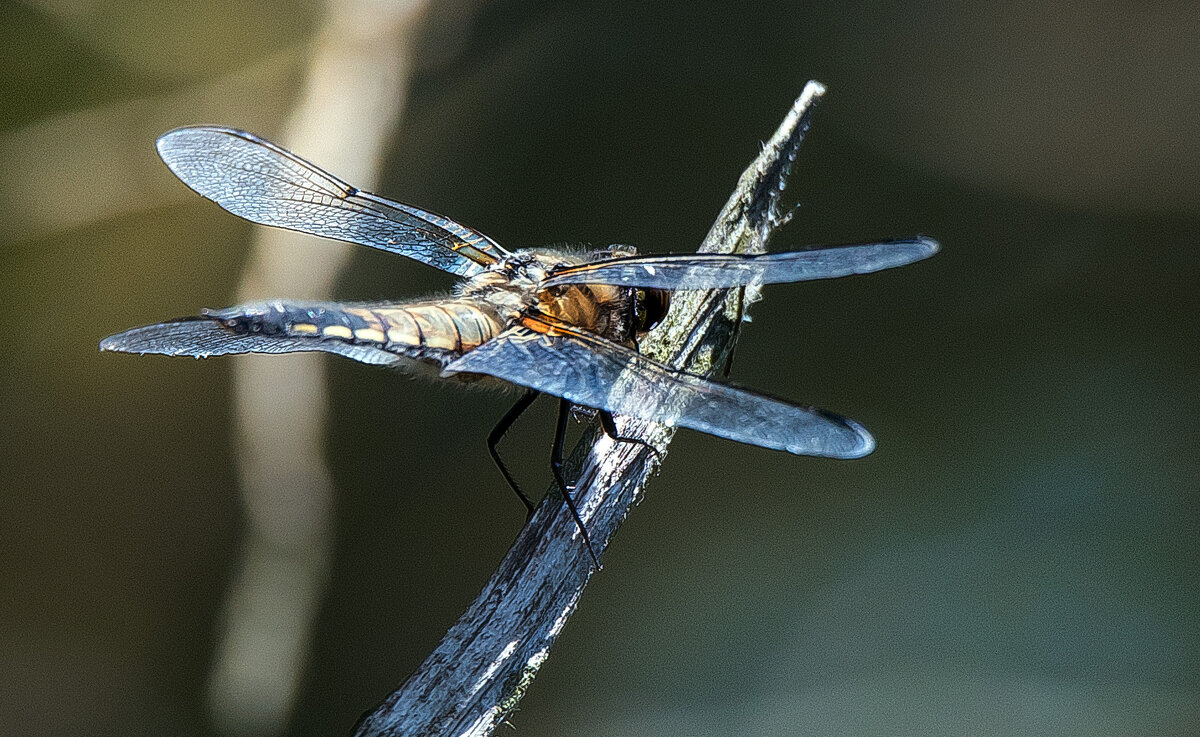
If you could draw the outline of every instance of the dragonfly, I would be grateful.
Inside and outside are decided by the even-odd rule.
[[[652,444],[618,434],[614,414],[694,430],[735,441],[794,454],[849,459],[870,454],[876,442],[861,424],[831,412],[797,404],[673,368],[638,352],[638,341],[667,316],[674,291],[725,289],[840,277],[902,266],[932,256],[940,246],[928,237],[750,255],[689,254],[640,256],[632,246],[612,246],[594,252],[533,248],[508,251],[483,233],[438,214],[362,191],[289,151],[243,130],[206,126],[174,129],[157,139],[157,151],[169,169],[193,191],[251,222],[368,246],[418,261],[459,278],[451,296],[381,303],[318,302],[277,299],[251,302],[127,330],[103,339],[101,351],[198,357],[255,353],[329,352],[366,364],[394,367],[448,381],[516,386],[521,396],[487,437],[487,448],[504,478],[532,515],[534,506],[499,456],[498,442],[541,393],[559,398],[559,415],[549,466],[594,562],[599,563],[563,472],[563,443],[570,415],[576,411],[593,412],[607,436],[658,454]]]

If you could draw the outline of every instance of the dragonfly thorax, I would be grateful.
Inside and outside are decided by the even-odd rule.
[[[459,291],[463,296],[488,303],[506,323],[512,324],[529,315],[543,315],[622,344],[629,344],[636,332],[633,298],[634,289],[602,284],[572,284],[543,288],[542,283],[557,270],[632,252],[630,247],[621,246],[594,253],[561,251],[546,249],[531,249],[514,252],[462,284]]]
[[[461,296],[486,303],[492,307],[504,322],[510,323],[519,319],[521,315],[537,306],[539,286],[553,268],[570,262],[557,257],[531,251],[519,251],[508,255],[459,285],[458,291]]]

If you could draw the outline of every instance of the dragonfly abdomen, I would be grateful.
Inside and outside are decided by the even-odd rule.
[[[446,352],[458,356],[470,351],[494,337],[503,329],[500,319],[492,312],[472,302],[447,300],[442,301],[389,306],[378,306],[369,309],[371,315],[381,322],[389,345],[417,347]]]
[[[334,303],[308,303],[273,301],[238,306],[221,310],[206,310],[203,315],[219,322],[227,329],[237,334],[271,336],[341,342],[359,345],[370,345],[403,357],[437,361],[443,364],[473,349],[495,336],[503,328],[494,314],[472,303],[454,301],[377,305],[346,305]]]

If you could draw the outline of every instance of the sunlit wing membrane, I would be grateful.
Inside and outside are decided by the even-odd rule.
[[[920,237],[912,239],[857,245],[849,245],[801,251],[750,255],[689,254],[635,257],[603,261],[561,269],[542,283],[542,288],[571,284],[604,284],[631,287],[674,290],[731,288],[753,284],[770,284],[831,278],[872,272],[905,265],[932,256],[940,248],[935,240]]]
[[[578,404],[668,425],[685,427],[740,442],[805,455],[855,459],[873,451],[874,439],[856,422],[815,408],[798,406],[675,370],[623,347],[563,325],[527,318],[523,326],[516,326],[448,365],[443,373],[481,373],[566,399]]]
[[[266,353],[272,354],[317,351],[338,354],[366,364],[386,365],[397,363],[402,357],[373,346],[334,341],[327,341],[268,334],[240,334],[229,331],[214,319],[206,317],[186,317],[173,321],[131,329],[104,339],[100,344],[100,350],[142,354],[154,354],[202,358],[229,354]]]
[[[192,127],[173,130],[158,138],[157,148],[164,162],[187,186],[232,213],[253,222],[369,246],[406,256],[459,276],[470,276],[495,261],[506,252],[486,235],[436,214],[360,191],[292,153],[246,132],[220,127]]]

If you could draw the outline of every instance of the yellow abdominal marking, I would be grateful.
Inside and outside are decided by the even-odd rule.
[[[386,337],[381,330],[373,328],[361,328],[354,332],[355,338],[362,341],[367,341],[379,344],[384,344],[387,342]]]
[[[407,312],[414,318],[419,328],[423,343],[426,347],[445,350],[454,350],[457,344],[455,329],[449,314],[435,304],[424,304],[408,308]]]
[[[353,335],[349,327],[339,325],[326,326],[322,331],[322,336],[329,338],[341,338],[349,341]]]
[[[320,331],[316,325],[308,323],[294,323],[291,327],[291,332],[302,335],[315,335]]]
[[[395,327],[388,328],[387,336],[390,342],[405,345],[415,345],[419,344],[416,333],[414,332]]]

